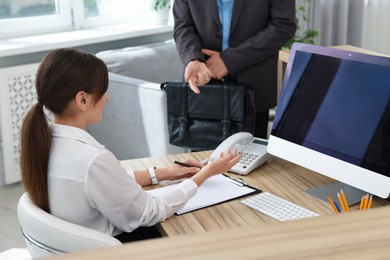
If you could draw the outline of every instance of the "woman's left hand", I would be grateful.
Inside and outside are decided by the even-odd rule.
[[[195,160],[190,159],[186,159],[188,160],[182,161],[187,164],[192,165],[192,167],[182,166],[178,164],[174,164],[170,165],[167,169],[167,173],[165,177],[166,180],[176,180],[184,178],[189,178],[191,177],[195,174],[200,171],[200,169],[205,165]]]

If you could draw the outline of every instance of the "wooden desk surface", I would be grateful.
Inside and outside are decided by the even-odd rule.
[[[334,214],[329,204],[321,200],[312,197],[304,191],[308,189],[324,185],[333,183],[333,180],[309,170],[283,160],[274,157],[273,160],[257,169],[246,176],[241,176],[247,183],[264,191],[268,191],[295,203],[318,213],[322,216],[330,215]],[[205,233],[216,230],[223,230],[232,228],[264,225],[277,221],[262,214],[254,211],[238,202],[242,199],[238,199],[232,201],[192,212],[178,216],[174,216],[159,224],[158,228],[163,235],[171,237],[180,235]],[[197,160],[201,160],[208,157],[211,152],[199,152],[197,153],[190,153],[160,157],[121,161],[124,167],[135,170],[140,169],[144,169],[151,166],[162,167],[173,163],[174,160],[183,160],[187,158],[192,158]],[[375,198],[373,206],[383,205],[388,202]],[[157,184],[148,188],[158,188]],[[235,177],[239,176],[235,174],[229,174]]]
[[[191,259],[331,259],[389,259],[390,253],[390,206],[368,210],[283,223],[279,222],[266,225],[257,225],[250,227],[238,228],[221,231],[214,231],[204,234],[191,235],[169,238],[162,238],[145,241],[130,243],[117,247],[107,248],[53,257],[47,259],[66,259],[70,260],[93,259]]]
[[[199,210],[179,216],[174,216],[160,224],[160,230],[164,231],[169,237],[130,243],[117,247],[106,248],[46,258],[44,259],[66,259],[70,260],[87,259],[214,259],[287,259],[385,259],[390,257],[390,206],[377,207],[388,203],[384,200],[375,200],[376,208],[364,211],[357,211],[335,215],[328,204],[312,197],[305,192],[306,189],[326,184],[332,183],[333,180],[283,160],[274,158],[271,162],[242,178],[247,182],[266,191],[269,191],[321,214],[321,217],[288,222],[277,222],[240,204],[238,200]],[[182,160],[189,158],[201,160],[209,156],[210,152],[199,152],[159,157],[123,161],[122,163],[126,168],[137,169],[144,169],[151,166],[162,167],[170,164],[175,160]]]

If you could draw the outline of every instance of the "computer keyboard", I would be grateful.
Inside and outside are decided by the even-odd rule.
[[[240,202],[245,205],[270,217],[280,221],[288,221],[319,216],[320,215],[316,213],[284,199],[268,192],[264,192],[242,200]]]

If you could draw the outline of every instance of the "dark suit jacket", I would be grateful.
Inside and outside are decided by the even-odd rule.
[[[255,89],[256,112],[263,112],[276,105],[277,93],[276,83],[277,77],[277,68],[278,50],[294,35],[296,27],[295,22],[295,0],[235,0],[232,17],[229,48],[221,52],[221,56],[229,71],[229,75],[236,78],[238,82],[248,84]],[[201,52],[202,48],[221,51],[222,43],[222,36],[217,4],[217,0],[175,0],[173,8],[174,20],[174,37],[179,54],[184,65],[194,59],[207,60]]]

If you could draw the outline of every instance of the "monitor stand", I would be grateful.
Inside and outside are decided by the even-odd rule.
[[[363,195],[367,194],[367,192],[361,190],[341,182],[337,182],[329,185],[325,185],[320,187],[307,190],[306,192],[311,195],[327,202],[329,202],[327,196],[328,195],[332,197],[333,199],[337,201],[337,193],[342,189],[346,196],[347,200],[349,206],[359,203],[360,203],[361,199]]]

